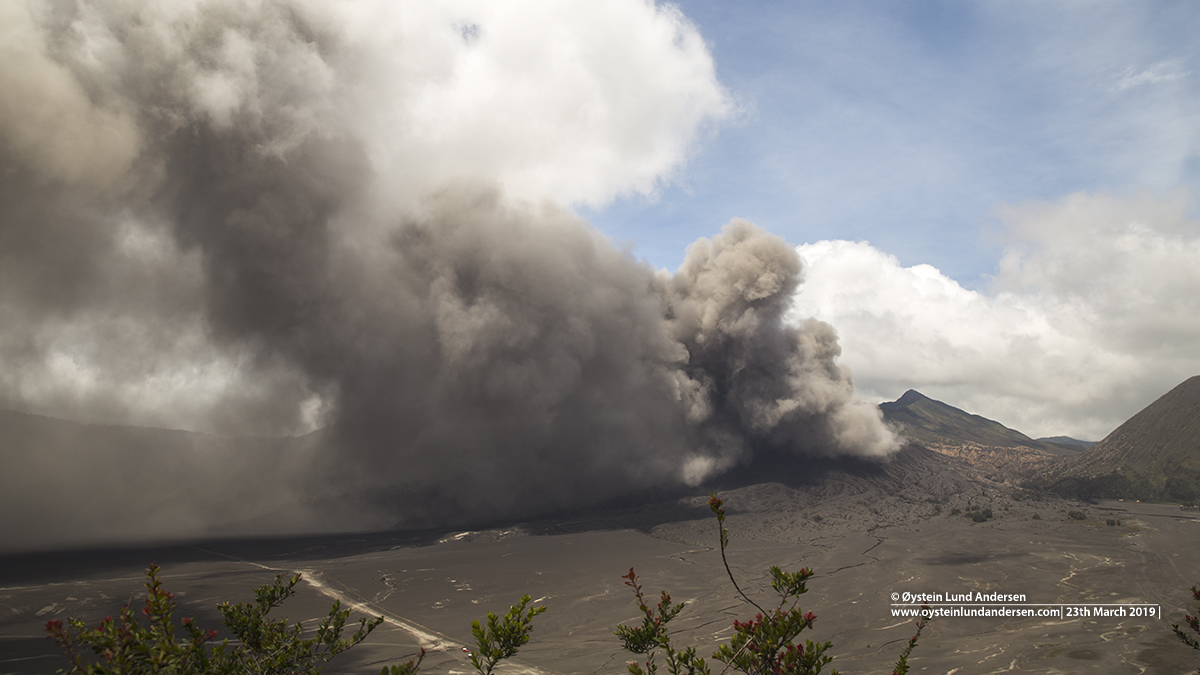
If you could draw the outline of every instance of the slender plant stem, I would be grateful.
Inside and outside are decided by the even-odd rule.
[[[761,612],[764,617],[768,616],[767,610],[765,610],[746,595],[739,586],[732,572],[727,560],[725,550],[725,530],[722,522],[718,519],[720,549],[723,565],[734,587],[742,598],[754,606]]]

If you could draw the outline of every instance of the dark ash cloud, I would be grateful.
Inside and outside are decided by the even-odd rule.
[[[183,536],[208,532],[427,524],[542,513],[656,486],[692,485],[769,447],[807,455],[885,456],[895,444],[873,407],[856,401],[831,326],[814,321],[790,327],[782,319],[802,278],[801,260],[785,241],[739,219],[711,239],[695,242],[676,274],[652,270],[562,207],[513,199],[489,177],[449,176],[434,190],[395,183],[376,157],[380,141],[364,130],[355,95],[370,82],[362,51],[297,5],[212,3],[191,6],[184,16],[67,4],[42,12],[9,7],[26,39],[0,77],[29,96],[0,110],[1,273],[1,405],[84,418],[170,425],[174,414],[228,434],[273,434],[323,425],[293,454],[276,444],[204,442],[204,459],[106,451],[104,463],[63,448],[57,478],[31,447],[5,446],[3,460],[62,499],[115,501],[119,523],[89,525],[90,531],[132,538],[143,502],[123,499],[113,486],[146,475],[125,465],[152,460],[188,499],[160,501],[144,536]],[[195,463],[234,466],[239,479],[227,480]],[[58,128],[74,130],[92,140],[56,137]],[[43,85],[21,68],[41,69]],[[241,518],[228,505],[246,504]]]

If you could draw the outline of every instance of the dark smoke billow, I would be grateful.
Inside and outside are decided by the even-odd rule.
[[[617,249],[579,219],[553,207],[505,206],[493,191],[456,188],[431,198],[426,215],[395,229],[390,270],[355,285],[381,284],[394,289],[394,294],[357,293],[333,313],[364,312],[355,329],[294,357],[308,373],[328,373],[338,394],[337,440],[356,475],[349,485],[397,486],[414,503],[434,503],[441,514],[526,513],[588,502],[648,486],[695,483],[750,456],[755,448],[772,447],[803,453],[880,455],[893,443],[873,408],[853,402],[850,378],[833,362],[838,352],[834,331],[817,321],[793,328],[781,320],[800,278],[800,259],[786,242],[744,221],[734,221],[712,240],[696,242],[677,274],[656,273]],[[382,346],[359,353],[352,345],[379,341]]]
[[[228,433],[274,433],[321,425],[295,453],[238,442],[165,461],[177,499],[125,499],[123,481],[149,479],[123,465],[148,461],[142,450],[100,462],[80,447],[54,449],[61,461],[46,462],[46,450],[6,446],[4,462],[23,468],[22,482],[59,498],[43,519],[72,519],[68,501],[109,501],[120,526],[91,523],[88,531],[135,539],[141,511],[158,509],[144,536],[183,536],[215,531],[236,520],[240,531],[428,524],[542,513],[657,486],[693,485],[767,448],[804,454],[883,456],[895,445],[874,407],[855,401],[832,328],[815,320],[788,326],[782,318],[803,275],[799,258],[785,241],[741,219],[691,246],[678,272],[654,271],[560,206],[514,199],[488,177],[450,176],[433,186],[395,182],[354,104],[369,81],[363,55],[306,3],[190,4],[179,16],[121,6],[63,5],[34,10],[13,2],[2,10],[26,42],[10,42],[0,77],[21,98],[0,104],[1,251],[0,403],[22,409],[31,398],[81,419],[125,418],[178,379],[177,408]],[[223,479],[211,466],[234,466],[238,479]],[[27,520],[21,546],[39,544]]]

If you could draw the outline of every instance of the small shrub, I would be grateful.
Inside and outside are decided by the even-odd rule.
[[[546,610],[544,606],[530,608],[531,596],[525,595],[520,598],[517,605],[511,606],[509,611],[502,619],[489,611],[487,615],[487,622],[485,627],[477,620],[472,623],[472,633],[476,640],[476,651],[470,654],[472,665],[483,675],[491,675],[497,663],[516,654],[520,647],[527,643],[532,629],[532,619]]]
[[[779,597],[779,603],[771,610],[765,609],[742,591],[727,562],[728,531],[724,527],[725,513],[722,500],[714,494],[709,499],[710,509],[717,515],[722,562],[736,593],[759,611],[750,621],[734,621],[734,632],[729,643],[720,645],[711,657],[726,664],[724,671],[731,669],[747,673],[778,673],[815,675],[833,659],[824,653],[832,646],[830,642],[817,643],[807,639],[802,645],[793,641],[805,630],[812,628],[817,616],[798,607],[799,596],[807,592],[806,582],[814,573],[805,567],[793,574],[771,566],[772,587]],[[672,604],[670,595],[664,590],[657,605],[652,608],[646,601],[632,567],[624,583],[632,587],[639,607],[644,615],[640,627],[618,626],[616,633],[627,651],[648,657],[644,663],[632,662],[626,667],[631,675],[651,675],[657,672],[656,653],[661,651],[671,675],[711,675],[707,664],[692,647],[677,652],[672,644],[666,625],[682,611],[684,604]]]
[[[1068,512],[1067,514],[1070,519],[1077,520],[1086,520],[1086,513],[1079,511],[1073,511]]]
[[[216,632],[200,630],[189,617],[179,621],[187,634],[187,639],[177,641],[172,615],[177,604],[172,594],[164,590],[158,578],[159,567],[152,565],[146,572],[147,598],[141,611],[147,618],[147,625],[143,625],[128,602],[120,609],[117,618],[107,617],[91,630],[80,620],[68,618],[66,625],[60,620],[49,620],[45,625],[48,636],[64,649],[71,667],[67,672],[85,674],[179,672],[206,672],[210,662],[204,645],[216,636]],[[89,661],[88,652],[92,653],[99,660]]]
[[[968,511],[963,515],[977,523],[978,523],[987,521],[993,517],[993,510],[989,507],[984,507],[986,508]]]
[[[318,625],[315,638],[302,638],[303,626],[285,619],[270,619],[267,615],[294,594],[301,575],[278,574],[273,583],[255,588],[255,602],[218,604],[225,625],[237,640],[209,647],[208,643],[216,637],[218,631],[198,629],[190,617],[179,620],[187,635],[183,640],[176,639],[173,615],[177,605],[174,595],[162,589],[158,567],[152,564],[146,571],[147,596],[141,613],[148,619],[144,626],[128,603],[121,609],[117,619],[105,618],[96,628],[88,629],[83,622],[75,619],[48,621],[45,627],[51,638],[65,650],[71,666],[67,673],[83,675],[155,675],[173,673],[185,674],[239,675],[246,673],[265,675],[320,674],[322,663],[362,642],[384,618],[361,618],[359,628],[348,640],[341,637],[351,610],[342,610],[336,600],[327,616]],[[481,675],[490,675],[498,662],[515,654],[529,639],[532,618],[545,610],[544,606],[529,608],[530,596],[526,595],[502,619],[488,612],[486,627],[475,621],[472,626],[478,650],[469,657]],[[422,649],[416,659],[382,669],[381,675],[417,675],[426,652]]]
[[[1042,518],[1039,513],[1035,512],[1032,517],[1032,520],[1042,520]]]
[[[715,493],[710,496],[709,507],[717,515],[721,556],[728,577],[738,595],[759,611],[752,620],[733,622],[734,632],[728,644],[720,644],[711,657],[726,664],[722,674],[731,669],[749,674],[770,673],[774,675],[817,675],[833,658],[825,653],[832,647],[831,642],[817,643],[806,639],[802,645],[795,640],[804,630],[811,629],[817,617],[811,612],[803,612],[798,605],[799,596],[807,592],[806,582],[815,573],[807,568],[791,573],[771,566],[772,588],[780,598],[774,609],[766,609],[748,596],[740,587],[727,562],[728,532],[724,527],[725,513],[722,500]],[[615,632],[630,653],[647,656],[646,661],[629,663],[627,669],[631,675],[651,675],[657,672],[656,655],[661,652],[670,675],[711,675],[709,667],[692,646],[679,652],[673,646],[666,626],[684,609],[684,603],[672,604],[671,596],[663,590],[656,606],[650,607],[633,568],[627,574],[623,576],[626,585],[631,587],[643,616],[640,626],[619,626]],[[929,620],[928,613],[915,623],[917,630],[895,666],[894,673],[902,675],[909,670],[907,660]]]
[[[1106,526],[1121,526],[1121,521],[1117,519],[1106,519]]]
[[[1178,639],[1195,650],[1200,650],[1200,640],[1181,629],[1179,624],[1173,624],[1172,628]],[[1194,635],[1200,636],[1200,608],[1197,608],[1197,616],[1190,615],[1185,613],[1184,622]],[[1190,590],[1193,596],[1194,600],[1200,601],[1200,585],[1192,586]],[[1200,673],[1200,669],[1197,669],[1197,673]]]
[[[662,591],[657,605],[652,609],[646,601],[634,570],[630,568],[629,574],[623,576],[626,585],[631,586],[640,609],[644,615],[641,626],[633,627],[619,625],[614,633],[622,642],[624,648],[631,653],[648,656],[644,670],[638,662],[628,663],[627,670],[633,675],[653,674],[658,670],[655,661],[656,651],[662,650],[669,673],[709,674],[709,670],[703,658],[697,656],[695,648],[690,647],[678,652],[673,647],[666,625],[682,611],[684,603],[672,604],[669,593]]]
[[[922,617],[915,622],[916,632],[910,639],[894,667],[893,675],[906,675],[909,669],[907,660],[911,653],[918,643],[920,637],[925,627],[932,619],[927,605],[923,605],[921,609],[925,612]]]
[[[347,640],[340,637],[351,610],[341,610],[338,602],[334,603],[328,615],[319,624],[316,638],[301,639],[303,628],[299,622],[292,624],[286,619],[272,620],[267,617],[269,612],[295,593],[294,588],[301,575],[279,574],[273,583],[255,589],[256,601],[232,605],[224,603],[217,605],[224,618],[223,622],[238,641],[233,645],[227,640],[209,650],[206,645],[218,632],[200,630],[189,617],[178,621],[188,636],[182,640],[176,639],[173,615],[177,605],[173,594],[163,589],[157,566],[151,565],[146,572],[147,597],[141,611],[148,624],[143,625],[129,604],[121,608],[117,619],[106,618],[90,630],[80,620],[50,621],[45,625],[49,636],[66,651],[72,668],[66,672],[92,675],[156,673],[320,673],[319,662],[325,662],[361,642],[383,620],[362,618],[358,630]],[[89,650],[96,658],[90,662],[86,655]]]

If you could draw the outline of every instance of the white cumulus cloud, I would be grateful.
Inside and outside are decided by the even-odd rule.
[[[1146,192],[1125,197],[1080,193],[1057,201],[1022,204],[1003,210],[1008,239],[996,276],[985,291],[968,290],[930,265],[902,266],[897,259],[863,242],[825,241],[799,246],[807,277],[797,295],[794,316],[814,316],[838,328],[844,363],[854,374],[858,393],[879,400],[892,400],[909,388],[1036,436],[1066,434],[1096,441],[1178,382],[1200,372],[1200,221],[1189,215],[1191,200],[1184,191],[1163,195]]]
[[[372,72],[371,89],[359,92],[365,135],[374,142],[377,160],[403,185],[423,188],[451,177],[482,177],[500,182],[508,195],[526,199],[602,205],[620,194],[651,194],[687,160],[699,132],[733,112],[732,100],[716,78],[713,59],[698,30],[676,7],[635,0],[595,3],[530,0],[500,3],[477,0],[457,0],[450,2],[365,3],[344,14],[345,33],[363,48]]]

